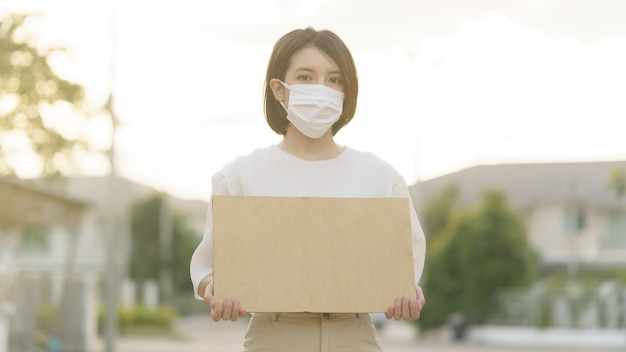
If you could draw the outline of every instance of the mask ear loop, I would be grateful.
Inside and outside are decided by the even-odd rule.
[[[281,80],[279,79],[277,79],[284,87],[290,90],[291,90],[291,89],[290,85],[288,85]]]
[[[290,94],[291,92],[291,87],[282,81],[283,80],[277,79],[283,86],[283,87],[288,89],[289,91]],[[283,101],[279,101],[280,105],[283,107],[286,112],[288,112],[288,110]]]

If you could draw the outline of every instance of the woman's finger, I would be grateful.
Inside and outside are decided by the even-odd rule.
[[[203,297],[204,301],[209,303],[212,309],[215,303],[215,299],[213,295],[213,282],[210,282],[205,289]]]
[[[220,321],[223,313],[223,307],[222,302],[216,300],[211,310],[211,316],[214,321]]]
[[[421,312],[422,309],[426,302],[423,292],[423,289],[418,285],[416,285],[416,293],[417,301],[420,312]]]
[[[231,297],[227,297],[224,302],[224,306],[223,313],[221,317],[222,319],[226,320],[230,320],[230,319],[232,312],[233,306]]]
[[[395,320],[401,320],[402,316],[402,297],[397,297],[395,302],[394,309],[394,313],[393,315]]]
[[[233,302],[233,306],[232,311],[230,316],[230,320],[232,321],[236,321],[240,315],[240,303],[238,299],[235,299]]]
[[[411,318],[409,303],[409,298],[408,296],[404,296],[402,299],[402,319],[407,320]]]
[[[410,317],[410,319],[415,320],[419,319],[420,314],[420,310],[417,299],[411,299],[409,303]]]
[[[389,307],[385,313],[385,317],[388,319],[391,319],[393,317],[394,311],[394,307],[393,305]]]

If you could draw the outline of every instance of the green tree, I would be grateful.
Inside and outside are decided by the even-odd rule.
[[[175,215],[174,226],[174,235],[172,261],[173,289],[175,294],[181,294],[187,297],[191,297],[191,292],[193,292],[193,287],[190,280],[189,265],[192,255],[199,241],[198,236],[193,230],[189,228],[183,218]]]
[[[158,280],[159,276],[160,258],[159,223],[162,197],[159,194],[137,202],[132,206],[131,215],[131,256],[129,272],[130,278],[134,280],[140,286],[148,280]]]
[[[436,280],[429,279],[429,276],[435,274],[439,275],[446,270],[454,270],[449,266],[445,268],[441,266],[441,253],[450,237],[450,232],[448,228],[455,223],[455,217],[458,216],[459,210],[456,205],[458,197],[460,194],[460,187],[455,184],[451,184],[435,195],[427,200],[425,207],[420,218],[427,241],[427,249],[425,266],[425,270],[421,281],[427,297],[428,302],[425,314],[423,314],[417,324],[426,328],[437,326],[443,323],[445,319],[441,312],[446,312],[448,309],[448,304],[443,300],[435,298],[431,299],[431,293],[450,292],[454,282],[447,279],[455,277],[455,275],[443,275]]]
[[[439,193],[427,201],[426,207],[420,217],[423,228],[428,244],[427,249],[429,253],[437,251],[441,243],[445,242],[446,227],[451,223],[455,214],[457,202],[460,192],[460,187],[456,184],[451,184],[445,188]]]
[[[428,297],[428,307],[424,312],[422,324],[426,329],[442,325],[451,313],[463,313],[472,323],[484,323],[495,309],[494,299],[500,288],[525,287],[533,283],[538,273],[538,261],[527,240],[527,236],[522,217],[511,208],[503,191],[489,190],[484,193],[480,204],[459,214],[446,229],[446,240],[440,251],[432,253],[427,266],[424,286]]]
[[[0,20],[0,174],[15,173],[15,160],[21,155],[33,153],[41,159],[41,175],[46,176],[61,174],[73,161],[74,153],[78,150],[88,150],[87,141],[76,138],[69,138],[48,124],[44,118],[44,111],[54,110],[65,104],[86,117],[84,106],[84,88],[80,85],[62,78],[56,73],[50,63],[50,58],[65,51],[60,48],[45,48],[38,44],[32,29],[36,21],[41,20],[40,16],[17,14],[10,14]]]
[[[463,312],[479,323],[485,322],[494,308],[494,299],[496,294],[501,288],[514,287],[525,287],[531,285],[538,277],[538,263],[537,258],[527,239],[527,234],[523,219],[518,213],[511,208],[507,201],[505,193],[497,190],[485,191],[481,205],[462,222],[457,230],[455,245],[458,246],[459,261],[464,264],[464,285],[466,289],[463,305]]]
[[[611,171],[609,176],[608,187],[618,198],[623,198],[626,194],[626,169],[622,168],[616,168]]]
[[[134,204],[131,211],[131,256],[129,272],[130,278],[140,285],[147,280],[161,280],[161,271],[166,269],[171,278],[173,294],[184,293],[188,295],[193,291],[189,277],[189,264],[191,256],[198,242],[198,237],[194,231],[189,228],[182,216],[170,212],[167,207],[163,207],[164,197],[159,194],[139,201]],[[170,252],[164,256],[161,249],[160,228],[162,224],[161,216],[171,217],[172,244],[169,248]],[[162,214],[162,209],[168,209],[168,214]]]

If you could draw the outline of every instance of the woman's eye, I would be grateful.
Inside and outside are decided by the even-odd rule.
[[[330,82],[334,84],[339,84],[341,83],[341,79],[338,77],[334,77],[330,79]]]
[[[311,77],[307,75],[302,75],[297,78],[302,81],[306,81],[311,80]]]

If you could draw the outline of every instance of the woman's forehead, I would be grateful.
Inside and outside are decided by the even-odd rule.
[[[309,46],[299,50],[292,55],[290,62],[290,70],[314,70],[335,71],[340,72],[339,67],[333,59],[320,49],[313,46]]]

